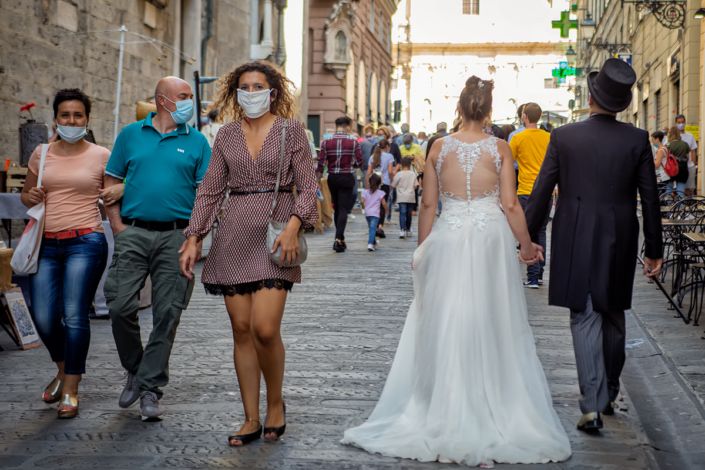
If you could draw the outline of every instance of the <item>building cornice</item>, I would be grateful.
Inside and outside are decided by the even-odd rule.
[[[398,4],[400,0],[378,0],[378,5],[380,5],[385,11],[387,13],[391,16],[393,16],[398,8]]]
[[[488,55],[508,53],[520,55],[530,55],[543,54],[564,53],[569,44],[562,42],[509,42],[499,43],[495,42],[481,43],[405,43],[393,44],[393,48],[398,47],[400,54],[422,55],[423,54],[439,55],[450,54],[463,54],[474,53]]]

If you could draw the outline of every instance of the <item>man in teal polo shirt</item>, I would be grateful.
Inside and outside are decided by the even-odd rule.
[[[159,388],[168,384],[168,363],[181,313],[187,307],[194,284],[179,273],[179,250],[185,238],[181,231],[188,225],[198,185],[206,172],[211,152],[206,138],[199,132],[186,124],[193,116],[193,96],[190,84],[176,77],[167,77],[160,80],[155,91],[157,110],[145,119],[126,126],[118,136],[106,169],[107,186],[124,182],[125,188],[121,204],[107,207],[107,211],[115,237],[115,251],[104,290],[112,321],[113,334],[122,365],[127,371],[127,381],[119,400],[119,407],[128,408],[140,398],[140,409],[143,420],[159,420],[161,413],[159,402],[163,392]],[[149,274],[152,282],[153,328],[146,346],[142,346],[138,316],[138,294]]]

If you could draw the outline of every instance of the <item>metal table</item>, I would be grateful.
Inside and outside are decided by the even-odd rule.
[[[28,208],[22,204],[20,197],[20,193],[0,193],[0,219],[2,219],[2,225],[8,235],[8,247],[11,247],[12,239],[12,221],[19,219],[23,220],[27,218],[26,212]]]

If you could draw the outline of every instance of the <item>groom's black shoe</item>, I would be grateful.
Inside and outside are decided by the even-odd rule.
[[[618,406],[616,402],[612,401],[611,400],[602,412],[601,415],[611,416],[615,414],[615,409],[619,407]]]
[[[591,434],[597,434],[603,426],[603,423],[598,412],[593,412],[589,413],[583,414],[577,425],[577,429],[586,433]]]

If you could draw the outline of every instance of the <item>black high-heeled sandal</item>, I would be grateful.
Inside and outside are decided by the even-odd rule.
[[[251,433],[246,434],[242,434],[232,435],[228,437],[228,445],[232,447],[241,447],[261,438],[263,431],[263,427],[261,423],[257,430]],[[232,441],[238,441],[241,443],[238,445],[234,445]],[[254,421],[259,422],[259,420],[247,420],[250,421]]]
[[[285,422],[282,426],[278,427],[264,427],[263,434],[265,437],[265,441],[271,442],[275,442],[285,433],[286,427],[286,406],[283,402],[283,413]],[[276,439],[267,439],[267,435],[272,433],[276,434]]]

